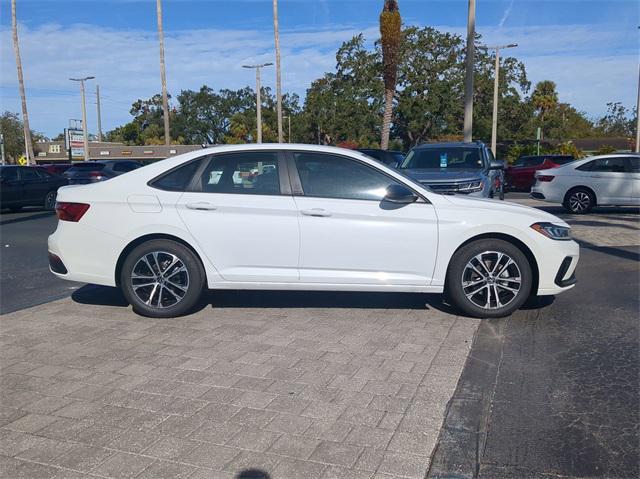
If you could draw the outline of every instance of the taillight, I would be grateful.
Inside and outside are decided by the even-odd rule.
[[[91,172],[89,172],[88,176],[92,178],[94,178],[98,180],[101,180],[105,178],[101,171],[93,171]]]
[[[554,176],[550,175],[541,175],[537,176],[538,181],[543,182],[551,182],[554,178]]]
[[[57,202],[55,208],[58,219],[62,221],[78,222],[83,216],[89,208],[91,206],[89,204],[81,203],[61,202]]]

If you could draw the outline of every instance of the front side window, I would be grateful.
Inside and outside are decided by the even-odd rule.
[[[483,161],[481,157],[479,148],[451,147],[453,148],[433,148],[415,149],[409,152],[402,165],[402,169],[434,169],[446,171],[450,169],[465,170],[477,170],[483,168]]]
[[[624,158],[616,157],[610,158],[602,158],[594,161],[590,171],[597,172],[608,172],[625,173],[625,162]]]
[[[202,192],[240,194],[273,195],[279,195],[281,191],[280,186],[277,153],[256,151],[257,152],[249,152],[222,154],[213,157],[201,175],[199,185]]]
[[[400,183],[371,167],[357,161],[337,155],[307,152],[294,153],[295,161],[305,196],[347,199],[380,201],[386,196],[386,188],[390,185]]]
[[[23,180],[27,180],[30,181],[35,180],[39,180],[40,178],[36,169],[31,167],[27,167],[22,169],[22,176]]]
[[[636,157],[631,157],[630,159],[629,157],[630,166],[630,170],[631,172],[636,173],[640,172],[640,158]]]

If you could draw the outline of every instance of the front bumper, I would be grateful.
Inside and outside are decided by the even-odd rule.
[[[575,271],[579,260],[579,245],[574,241],[562,241],[548,240],[548,246],[541,255],[538,255],[539,260],[538,264],[539,274],[538,295],[555,295],[574,287],[576,283]]]

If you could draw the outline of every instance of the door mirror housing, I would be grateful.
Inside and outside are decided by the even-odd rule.
[[[385,196],[384,201],[400,204],[409,204],[414,202],[418,200],[418,196],[411,190],[407,187],[399,184],[392,184],[387,187]]]
[[[505,165],[503,161],[498,160],[494,160],[490,162],[489,170],[501,170],[505,169]]]

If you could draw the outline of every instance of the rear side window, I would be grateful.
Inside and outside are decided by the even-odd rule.
[[[559,165],[563,165],[569,163],[574,160],[574,158],[570,156],[566,156],[568,157],[553,157],[549,159],[554,163]]]
[[[113,165],[113,170],[119,172],[128,172],[136,169],[142,166],[138,164],[133,162],[118,162]]]
[[[631,157],[630,159],[629,157],[630,167],[630,171],[634,173],[636,173],[640,172],[640,158],[635,157]]]
[[[165,174],[150,183],[150,186],[163,190],[170,191],[186,191],[194,175],[200,166],[203,159],[199,159],[181,166]]]
[[[31,167],[27,167],[22,169],[22,179],[25,180],[37,180],[41,179],[41,178],[36,169]]]
[[[100,171],[106,166],[102,163],[96,163],[88,162],[86,163],[82,163],[76,164],[71,168],[67,171],[73,172],[86,171]]]
[[[222,154],[214,156],[204,170],[200,178],[201,192],[238,194],[273,195],[281,194],[278,165],[277,153],[271,152],[254,151],[249,152]]]

